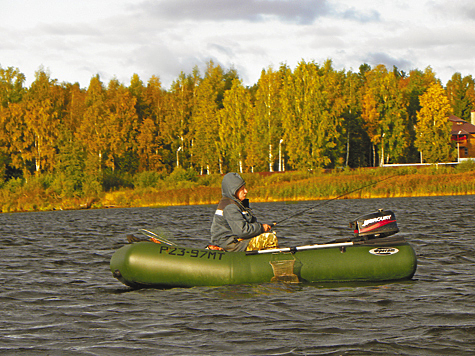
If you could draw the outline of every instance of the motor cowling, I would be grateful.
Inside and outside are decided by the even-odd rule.
[[[395,214],[391,211],[387,210],[379,209],[378,212],[364,215],[349,223],[354,232],[355,237],[376,238],[380,238],[389,236],[399,232],[399,228],[397,227],[397,223]]]

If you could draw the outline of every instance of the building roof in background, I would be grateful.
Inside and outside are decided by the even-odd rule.
[[[462,135],[475,134],[475,125],[463,120],[456,116],[452,115],[448,118],[450,119],[448,120],[452,122],[452,127],[451,134],[454,135]]]

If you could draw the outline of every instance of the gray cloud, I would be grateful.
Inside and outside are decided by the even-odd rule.
[[[453,20],[467,19],[471,20],[475,20],[475,3],[471,0],[459,0],[455,1],[451,0],[435,2],[434,1],[428,2],[434,12],[438,15],[444,18],[450,18]]]
[[[31,82],[34,72],[42,63],[59,81],[80,82],[84,87],[95,73],[100,73],[105,82],[114,76],[126,83],[135,72],[145,81],[152,74],[160,77],[166,88],[183,71],[189,74],[196,65],[203,71],[210,59],[226,68],[235,67],[246,85],[257,83],[261,69],[286,63],[292,68],[301,60],[322,62],[328,58],[333,60],[336,68],[357,69],[362,63],[385,64],[390,70],[394,64],[403,71],[430,66],[446,81],[455,71],[470,73],[473,69],[475,35],[472,30],[475,17],[475,4],[468,0],[439,0],[383,2],[344,0],[142,0],[110,0],[106,3],[84,0],[76,5],[66,4],[59,0],[26,9],[17,2],[9,2],[9,15],[4,14],[0,26],[0,52],[2,65],[18,67]]]
[[[381,19],[380,13],[375,10],[371,10],[367,12],[364,12],[358,11],[353,7],[349,9],[342,12],[341,15],[342,18],[348,20],[354,20],[360,22],[379,22]]]
[[[332,4],[327,0],[249,0],[233,1],[211,0],[166,0],[158,1],[146,0],[140,4],[131,6],[134,10],[166,20],[191,20],[202,21],[207,20],[224,22],[230,20],[234,21],[241,20],[251,22],[262,22],[272,18],[284,22],[303,24],[310,24],[322,17],[330,17],[363,22],[371,22],[380,21],[380,15],[378,11],[365,9],[361,11],[353,7],[347,9],[337,10],[338,6]]]
[[[79,23],[71,24],[58,22],[56,23],[42,23],[36,26],[34,30],[43,35],[64,36],[99,36],[103,35],[102,31],[89,25],[83,23]]]
[[[298,2],[290,0],[253,0],[233,1],[211,0],[184,0],[162,1],[152,1],[148,0],[134,7],[137,10],[142,10],[146,13],[169,20],[174,19],[183,20],[187,19],[196,20],[210,20],[214,21],[241,20],[253,22],[260,22],[270,18],[276,18],[281,21],[308,24],[313,22],[316,18],[327,15],[331,13],[331,9],[326,0],[299,0]]]
[[[364,61],[372,66],[380,64],[384,64],[390,71],[394,65],[400,70],[405,70],[412,69],[412,63],[406,59],[400,58],[395,58],[391,56],[386,53],[380,52],[375,52],[371,53],[368,53],[365,58]]]
[[[220,44],[212,43],[211,42],[208,46],[208,49],[211,51],[215,51],[227,57],[232,58],[235,54],[235,52],[232,47],[228,46],[224,46]]]

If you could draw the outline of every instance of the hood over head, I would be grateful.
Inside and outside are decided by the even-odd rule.
[[[222,195],[225,197],[235,200],[237,199],[235,195],[238,189],[245,185],[245,182],[238,173],[227,173],[224,177],[222,181]]]

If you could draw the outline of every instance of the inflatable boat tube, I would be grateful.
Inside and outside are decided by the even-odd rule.
[[[161,288],[178,287],[209,286],[262,283],[278,281],[296,283],[329,282],[373,282],[411,279],[416,271],[417,259],[413,249],[403,237],[385,237],[365,241],[321,244],[282,249],[273,251],[231,252],[189,248],[149,242],[140,242],[123,246],[112,255],[110,266],[113,276],[126,285],[134,288],[153,287]]]

